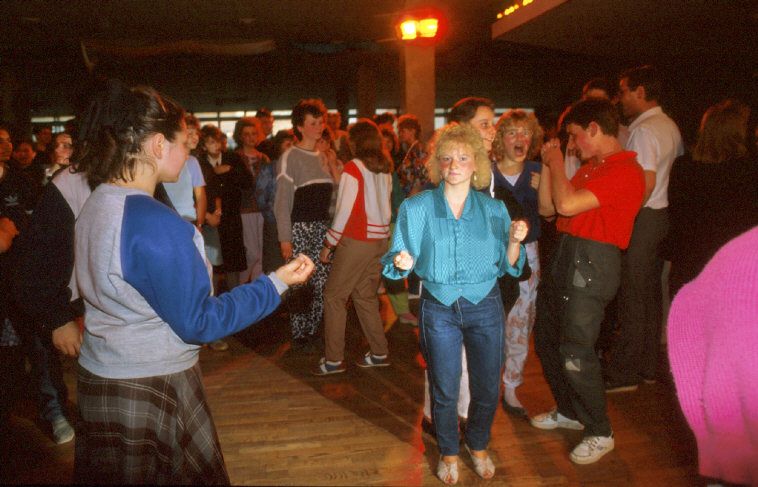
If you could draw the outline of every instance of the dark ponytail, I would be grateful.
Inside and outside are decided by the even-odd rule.
[[[106,182],[133,180],[137,167],[142,164],[153,164],[152,158],[144,152],[142,146],[146,139],[157,133],[163,134],[169,141],[173,141],[184,125],[184,110],[175,102],[161,95],[153,88],[141,86],[130,89],[118,80],[108,80],[102,89],[98,91],[90,102],[81,120],[79,131],[79,145],[75,158],[77,170],[86,172],[89,184],[93,187]]]

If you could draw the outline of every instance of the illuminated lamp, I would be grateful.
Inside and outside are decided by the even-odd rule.
[[[398,38],[404,41],[409,41],[414,43],[425,44],[433,43],[440,38],[445,29],[446,23],[442,15],[439,10],[432,8],[426,8],[406,12],[401,16],[396,23],[396,30]]]
[[[414,20],[407,20],[400,23],[400,36],[402,40],[412,40],[417,38],[417,22]]]
[[[438,31],[439,23],[439,19],[435,18],[427,18],[417,21],[417,27],[418,35],[421,37],[430,38],[434,38]]]

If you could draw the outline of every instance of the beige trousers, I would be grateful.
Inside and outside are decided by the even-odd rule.
[[[343,237],[336,249],[332,266],[324,291],[324,314],[325,356],[328,361],[338,362],[344,359],[346,317],[347,313],[346,307],[347,299],[351,297],[364,334],[367,339],[372,354],[381,356],[388,354],[388,347],[379,310],[379,303],[377,292],[381,275],[380,259],[387,250],[388,243],[386,239],[363,241]]]

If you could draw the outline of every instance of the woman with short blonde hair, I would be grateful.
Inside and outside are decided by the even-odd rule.
[[[482,142],[480,134],[471,127],[464,124],[452,123],[436,132],[431,144],[430,156],[426,163],[430,181],[437,185],[443,180],[440,161],[441,154],[448,148],[448,144],[460,144],[470,146],[474,152],[475,162],[474,172],[471,179],[471,186],[478,190],[489,187],[491,176],[490,162],[485,148]]]
[[[524,260],[520,242],[526,235],[526,223],[511,221],[504,203],[474,189],[488,187],[490,170],[481,136],[470,126],[451,123],[438,132],[428,166],[439,186],[404,201],[400,208],[390,250],[382,259],[384,275],[391,279],[403,279],[413,270],[423,282],[420,304],[419,331],[420,347],[426,363],[432,392],[432,415],[441,456],[436,471],[438,478],[448,485],[458,481],[459,430],[457,407],[462,370],[461,357],[465,346],[468,365],[471,401],[465,435],[465,445],[471,456],[476,473],[487,480],[495,475],[495,467],[486,450],[498,401],[500,373],[502,369],[504,312],[497,279],[504,274],[520,275]]]

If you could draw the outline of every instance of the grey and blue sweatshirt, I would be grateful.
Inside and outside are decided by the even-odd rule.
[[[269,314],[280,304],[280,295],[287,287],[275,275],[263,276],[218,297],[211,296],[211,283],[205,261],[202,238],[195,228],[176,213],[140,190],[104,184],[95,190],[85,204],[76,224],[75,269],[81,295],[85,303],[85,332],[79,360],[80,366],[101,377],[124,379],[165,375],[183,371],[196,364],[200,344],[211,342],[239,331]]]

